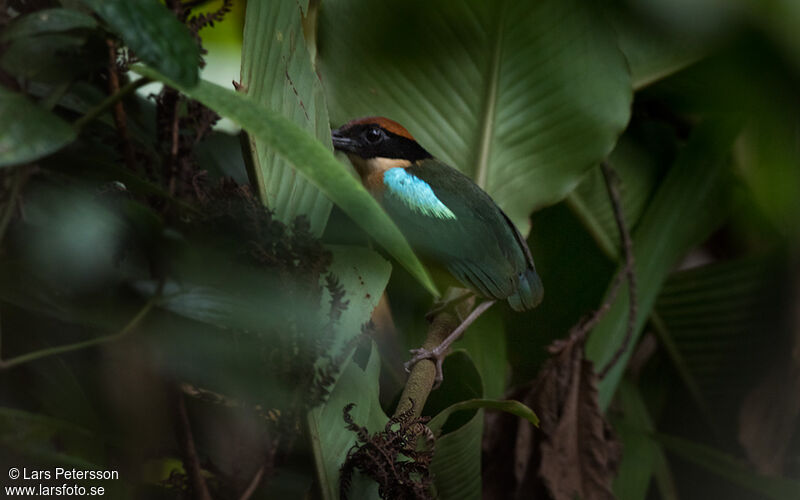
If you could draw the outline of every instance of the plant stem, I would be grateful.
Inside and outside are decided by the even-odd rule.
[[[14,212],[14,208],[16,207],[18,198],[25,183],[28,177],[28,169],[24,166],[17,169],[14,175],[10,192],[0,220],[0,243],[4,238],[5,233],[8,227]]]
[[[413,406],[412,419],[420,416],[423,408],[433,386],[436,373],[436,369],[434,361],[430,359],[422,359],[413,366],[394,414],[396,416],[408,411]],[[436,316],[429,328],[426,339],[422,348],[430,350],[441,344],[458,325],[455,317],[448,313],[443,312]]]
[[[211,500],[211,496],[207,485],[204,478],[192,432],[183,394],[179,391],[175,389],[175,396],[177,399],[177,416],[180,426],[178,438],[181,448],[184,467],[190,480],[191,485],[190,490],[192,494],[191,498],[199,500]]]
[[[621,197],[618,186],[619,178],[608,162],[604,161],[600,164],[613,210],[621,241],[621,247],[624,260],[624,266],[621,272],[627,278],[628,286],[628,298],[629,312],[625,336],[622,343],[611,359],[598,373],[599,379],[603,379],[627,350],[636,326],[637,310],[637,287],[632,239],[624,219]]]
[[[156,297],[152,297],[137,313],[119,332],[109,335],[95,338],[90,340],[38,350],[6,360],[0,360],[0,370],[10,369],[21,364],[51,356],[73,351],[104,343],[115,341],[127,335],[133,331],[146,316],[152,308],[156,301]]]
[[[152,81],[149,77],[142,77],[128,83],[117,92],[109,96],[96,106],[88,111],[86,114],[74,122],[74,126],[79,130],[105,112],[119,101],[129,94]]]

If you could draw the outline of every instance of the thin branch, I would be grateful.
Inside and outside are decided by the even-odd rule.
[[[0,370],[10,369],[21,364],[52,356],[82,349],[96,345],[115,341],[120,339],[131,333],[141,322],[145,318],[156,302],[157,296],[153,296],[119,332],[85,341],[40,350],[22,355],[6,360],[0,360]]]
[[[166,167],[166,173],[168,181],[168,191],[171,197],[175,195],[178,172],[178,159],[180,131],[180,99],[176,93],[173,105],[170,129],[170,141],[171,145]]]
[[[568,334],[569,341],[582,341],[585,337],[600,321],[608,311],[615,300],[621,287],[623,275],[625,274],[621,271],[615,276],[610,289],[603,304],[588,317],[585,317],[578,321],[578,323],[571,328]],[[559,348],[563,341],[557,340],[550,349],[552,351]]]
[[[253,478],[247,488],[243,493],[240,498],[240,500],[249,500],[256,491],[264,475],[266,467],[263,464],[256,472]]]
[[[598,374],[599,379],[603,379],[619,360],[627,350],[635,329],[637,318],[637,291],[632,239],[625,223],[618,185],[618,177],[608,162],[604,161],[601,166],[612,207],[622,243],[622,250],[625,264],[619,276],[625,275],[628,283],[628,301],[629,307],[628,318],[625,335],[622,343],[609,361]]]
[[[13,216],[15,207],[16,207],[19,196],[29,175],[29,170],[25,167],[19,167],[14,173],[10,192],[1,217],[0,220],[0,244],[3,240],[7,229]]]
[[[182,449],[184,466],[191,482],[192,487],[193,497],[202,500],[210,500],[212,499],[203,475],[194,441],[183,394],[176,390],[175,392],[177,400],[177,410],[180,427],[179,439]]]
[[[109,96],[96,106],[90,110],[83,116],[74,122],[74,126],[79,129],[83,128],[87,124],[97,118],[108,110],[112,106],[129,94],[133,92],[140,87],[149,83],[153,80],[147,77],[142,77],[138,79],[130,82],[121,88],[115,93]]]

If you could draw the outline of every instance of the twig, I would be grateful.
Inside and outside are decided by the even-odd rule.
[[[628,283],[628,298],[629,310],[625,336],[622,343],[613,356],[598,374],[599,379],[603,379],[627,350],[636,325],[637,307],[637,294],[634,257],[632,240],[624,219],[621,203],[621,198],[618,187],[618,177],[606,160],[601,166],[612,207],[622,243],[622,250],[625,264],[617,279],[624,274]]]
[[[18,365],[47,357],[77,350],[104,343],[115,341],[120,339],[131,333],[147,315],[154,305],[158,296],[153,296],[140,310],[119,332],[85,341],[40,350],[22,355],[6,360],[0,360],[0,370],[9,369]]]
[[[247,488],[243,493],[240,498],[240,500],[249,500],[255,492],[261,481],[264,475],[266,466],[262,465],[256,472],[253,478]]]
[[[171,144],[167,167],[168,183],[168,191],[171,197],[175,195],[176,186],[178,171],[177,162],[179,150],[180,112],[180,99],[176,97],[172,112],[172,119],[170,131],[170,136]]]
[[[422,359],[413,366],[394,414],[396,417],[412,409],[411,418],[419,417],[434,384],[436,372],[435,362],[430,359]],[[441,344],[444,340],[458,325],[455,317],[448,313],[437,314],[428,330],[427,336],[422,348],[430,350]]]
[[[624,220],[621,203],[621,197],[617,185],[618,179],[615,173],[608,163],[604,161],[601,166],[610,200],[622,243],[622,248],[625,265],[616,275],[602,305],[587,318],[583,318],[569,330],[568,340],[557,340],[550,345],[548,349],[552,354],[559,351],[571,342],[583,342],[586,336],[603,318],[617,298],[624,278],[627,278],[629,289],[629,315],[626,334],[622,344],[611,359],[598,374],[600,380],[604,377],[627,349],[636,321],[636,287],[632,241]]]
[[[621,287],[624,272],[619,272],[615,277],[613,281],[609,292],[603,304],[588,317],[583,318],[574,326],[569,330],[568,338],[572,341],[582,341],[588,333],[595,327],[608,311],[615,300]],[[558,350],[563,341],[556,341],[550,349],[551,351]]]
[[[101,115],[123,98],[140,87],[153,81],[147,77],[142,77],[125,85],[117,92],[109,96],[96,106],[88,111],[85,115],[75,121],[74,126],[79,129],[83,128],[87,124]]]
[[[203,476],[193,437],[183,394],[176,390],[175,392],[177,400],[177,411],[181,429],[180,428],[179,440],[182,449],[184,465],[192,485],[193,497],[202,500],[211,500],[211,496]]]
[[[24,166],[18,168],[14,173],[10,192],[0,220],[0,244],[3,240],[7,229],[14,213],[14,210],[17,205],[17,201],[24,185],[28,178],[29,174],[29,170]]]

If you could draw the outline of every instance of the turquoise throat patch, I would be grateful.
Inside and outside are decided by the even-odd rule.
[[[456,219],[455,214],[437,198],[433,190],[428,183],[409,173],[402,167],[388,169],[384,174],[383,183],[391,194],[404,202],[412,210],[433,217],[443,219]]]

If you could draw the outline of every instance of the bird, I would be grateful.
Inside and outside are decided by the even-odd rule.
[[[384,117],[371,116],[353,120],[332,131],[331,136],[334,149],[346,154],[368,192],[375,198],[399,228],[413,249],[423,260],[443,267],[460,283],[488,299],[476,308],[453,333],[461,334],[471,322],[497,300],[505,300],[515,312],[533,309],[542,301],[544,289],[526,241],[510,219],[488,194],[459,170],[434,157],[399,123]],[[425,358],[432,358],[437,364],[437,382],[441,382],[441,363],[450,343],[430,350],[416,349],[410,364]]]

